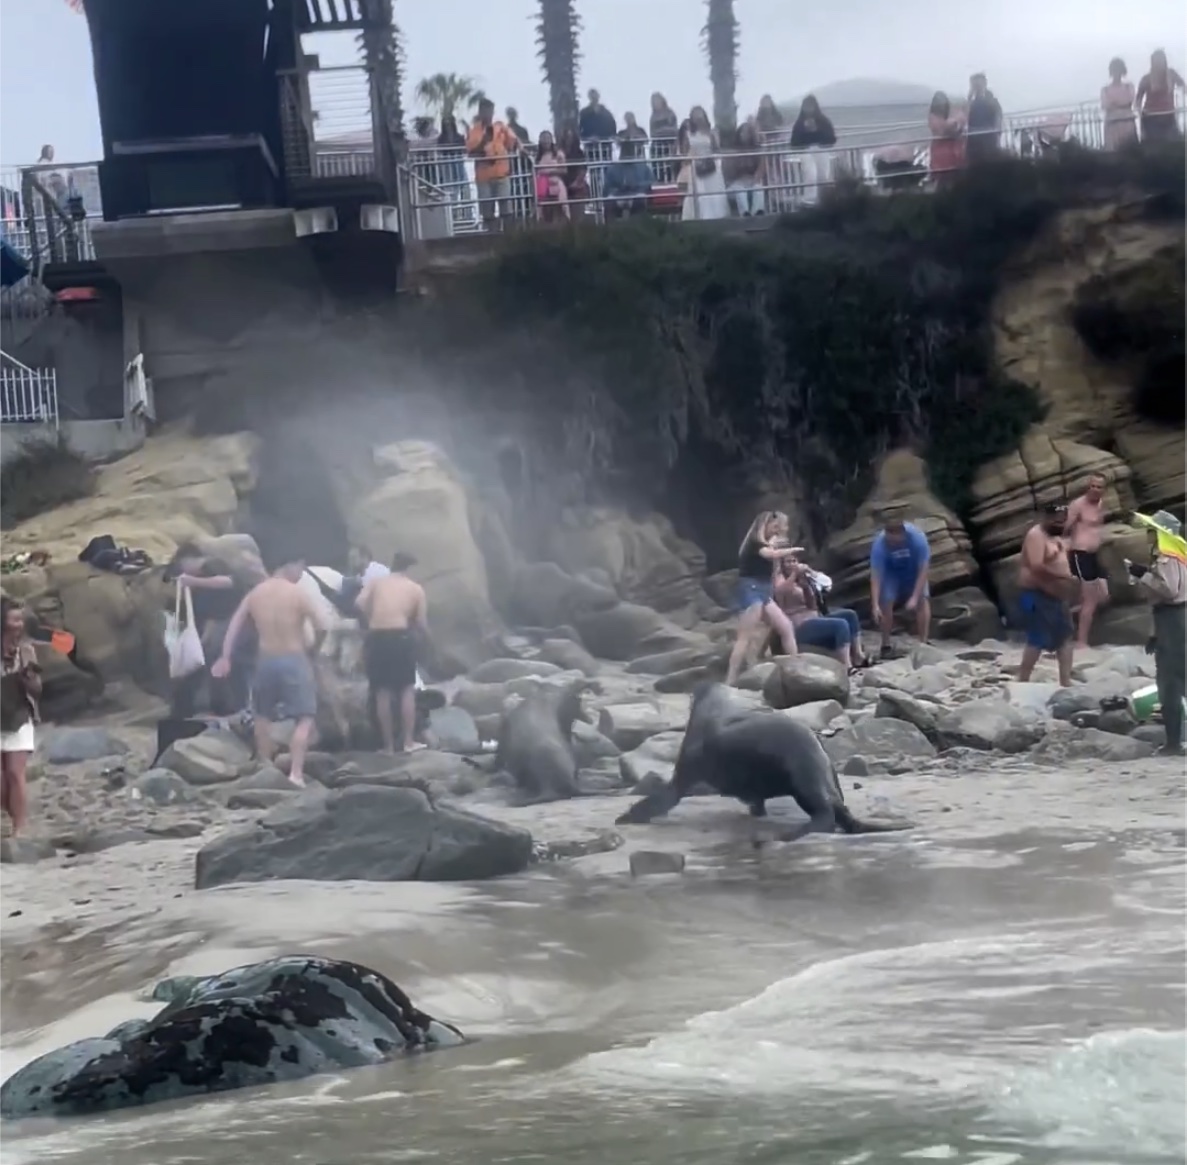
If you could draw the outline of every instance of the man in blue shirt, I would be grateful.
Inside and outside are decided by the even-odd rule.
[[[917,635],[921,642],[927,642],[930,622],[930,609],[928,579],[930,550],[926,536],[918,527],[898,517],[886,516],[883,528],[875,537],[870,551],[870,577],[872,618],[881,631],[882,654],[885,658],[890,652],[890,641],[896,605],[902,604],[906,610],[915,613]]]

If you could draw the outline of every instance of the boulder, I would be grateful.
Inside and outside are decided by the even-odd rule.
[[[793,657],[780,657],[775,660],[776,667],[767,678],[762,689],[763,699],[773,708],[782,709],[824,700],[835,700],[843,706],[848,703],[850,695],[850,683],[846,668],[834,658],[813,654],[801,653]]]
[[[879,690],[875,710],[875,717],[897,719],[913,725],[930,741],[935,742],[937,738],[937,720],[944,710],[942,706],[913,696],[893,688],[883,688]]]
[[[5,555],[38,548],[52,553],[51,571],[77,564],[77,555],[96,534],[108,533],[122,546],[146,550],[157,564],[168,560],[181,542],[232,530],[241,502],[254,486],[254,455],[258,439],[246,432],[214,437],[192,435],[185,426],[169,426],[149,437],[141,448],[113,462],[96,468],[95,490],[91,496],[51,510],[4,532]]]
[[[933,596],[931,601],[932,611],[931,633],[939,639],[975,644],[1002,633],[1002,617],[997,606],[979,587],[967,586]]]
[[[684,854],[673,851],[640,851],[632,852],[629,859],[629,866],[632,877],[638,877],[671,874],[679,874],[684,871],[686,860]]]
[[[374,449],[372,471],[373,488],[344,508],[353,545],[366,545],[377,559],[387,562],[397,550],[412,554],[417,562],[408,573],[425,586],[433,646],[432,671],[447,675],[470,669],[500,650],[501,626],[489,599],[485,562],[472,534],[466,493],[454,467],[436,445],[410,439]]]
[[[1016,610],[1018,553],[1023,538],[1044,504],[1077,496],[1095,472],[1106,476],[1105,510],[1110,523],[1106,528],[1101,560],[1110,570],[1113,601],[1128,599],[1131,592],[1121,576],[1120,554],[1111,548],[1112,542],[1121,541],[1123,550],[1133,545],[1134,529],[1114,521],[1135,506],[1129,467],[1118,458],[1095,447],[1049,436],[1037,425],[1025,435],[1017,451],[992,460],[978,469],[971,487],[974,503],[968,519],[982,561],[986,563],[1007,614]]]
[[[1036,744],[1046,733],[1046,722],[1036,714],[1023,712],[999,697],[985,697],[947,710],[938,717],[936,728],[939,741],[943,748],[963,747],[987,751],[994,750],[1009,753],[1022,752]]]
[[[389,754],[358,752],[347,754],[348,759],[325,781],[330,787],[340,788],[362,785],[418,788],[434,797],[457,796],[473,792],[481,783],[479,771],[459,755],[431,749],[422,749],[411,753]]]
[[[559,674],[563,669],[555,664],[540,660],[526,660],[506,658],[487,660],[468,673],[467,679],[473,683],[488,684],[503,684],[516,679],[546,677]]]
[[[601,734],[609,738],[621,750],[628,751],[636,748],[649,738],[661,733],[682,730],[688,722],[689,701],[678,697],[658,696],[654,702],[642,702],[606,706],[600,709],[598,727]]]
[[[457,706],[448,706],[430,711],[426,740],[430,747],[447,752],[462,754],[472,754],[481,751],[481,743],[475,719],[464,708]]]
[[[598,658],[624,661],[683,648],[690,648],[712,654],[711,642],[703,634],[683,628],[650,608],[622,601],[610,607],[597,610],[574,611],[571,620],[586,647]]]
[[[574,612],[604,610],[616,605],[620,600],[613,590],[570,575],[553,563],[520,563],[516,571],[513,589],[508,601],[511,617],[517,625],[524,627],[549,628],[574,626],[572,616]]]
[[[907,721],[895,718],[867,717],[852,726],[822,740],[823,748],[836,765],[843,765],[850,757],[861,756],[867,759],[914,758],[932,758],[937,750],[919,729]]]
[[[51,729],[46,735],[41,745],[44,760],[53,765],[77,763],[127,755],[132,751],[125,742],[103,727],[71,727]]]
[[[532,860],[532,838],[528,831],[481,817],[455,807],[435,804],[419,790],[361,785],[314,798],[304,797],[269,811],[256,825],[221,837],[199,850],[196,862],[196,885],[199,889],[230,883],[285,879],[395,881],[413,880],[436,881],[475,880],[522,872]]]
[[[208,730],[195,737],[175,742],[164,752],[159,761],[160,767],[172,771],[193,786],[215,785],[233,781],[258,767],[247,745],[231,732]]]
[[[1053,715],[1050,710],[1051,702],[1060,692],[1074,690],[1061,688],[1056,682],[1031,682],[1011,681],[1004,684],[1004,693],[1007,700],[1015,707],[1026,712],[1043,716]]]
[[[565,510],[550,532],[550,557],[570,574],[601,577],[620,597],[670,616],[675,622],[688,627],[696,619],[706,558],[700,549],[677,535],[668,519],[655,512],[636,518],[613,508],[573,507]]]
[[[685,647],[636,658],[626,665],[627,674],[650,675],[664,677],[690,669],[698,668],[724,661],[728,656],[728,650],[708,645],[703,647]]]
[[[598,662],[580,643],[565,639],[550,638],[543,641],[539,648],[540,658],[564,670],[577,671],[588,677],[596,676],[600,670]]]
[[[592,725],[580,720],[573,721],[571,735],[574,753],[579,767],[587,767],[603,759],[619,758],[621,751],[616,744]]]
[[[192,802],[200,798],[200,794],[176,773],[164,768],[154,768],[143,773],[132,782],[130,787],[133,798],[142,799],[157,805],[171,805]]]
[[[621,755],[619,760],[621,776],[624,782],[636,785],[647,778],[648,774],[657,774],[666,780],[670,778],[685,735],[683,731],[673,731],[660,732],[642,742],[638,747]]]
[[[1155,751],[1155,745],[1143,739],[1113,733],[1093,727],[1080,728],[1062,727],[1048,734],[1033,751],[1034,758],[1055,763],[1063,763],[1070,760],[1097,760],[1109,763],[1120,763],[1136,761],[1152,755]]]
[[[931,548],[930,583],[933,594],[949,589],[968,588],[976,583],[979,573],[969,536],[955,515],[934,496],[929,486],[926,464],[915,454],[906,450],[898,450],[886,455],[878,469],[875,484],[850,526],[830,539],[827,548],[834,583],[833,602],[835,606],[866,605],[869,597],[869,555],[872,542],[881,527],[881,511],[892,506],[926,534]]]
[[[834,700],[821,700],[793,706],[782,710],[784,715],[819,732],[844,715],[844,710],[840,703]]]

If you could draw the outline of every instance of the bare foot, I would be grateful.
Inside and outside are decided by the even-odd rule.
[[[297,775],[295,776],[290,774],[288,779],[295,787],[303,788],[307,787],[307,783],[302,775]]]
[[[427,746],[420,742],[411,742],[405,746],[403,751],[409,753],[425,749]]]

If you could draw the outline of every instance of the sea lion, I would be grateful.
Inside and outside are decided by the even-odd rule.
[[[534,801],[543,802],[570,798],[578,794],[577,780],[578,766],[572,743],[572,725],[576,719],[586,719],[581,704],[581,695],[588,690],[600,690],[599,685],[587,679],[576,679],[564,686],[542,683],[526,695],[520,703],[504,714],[500,726],[494,768],[504,770],[512,776],[520,790]]]
[[[297,1080],[318,1073],[386,1062],[398,1054],[461,1045],[466,1039],[458,1029],[417,1010],[401,989],[385,976],[354,963],[317,957],[287,956],[234,969],[220,976],[166,980],[152,994],[168,1004],[152,1020],[124,1022],[105,1037],[79,1041],[37,1058],[10,1077],[0,1088],[0,1116],[9,1119],[45,1114],[79,1115],[276,1082]]]
[[[909,825],[860,822],[847,808],[833,764],[812,729],[774,711],[739,707],[727,685],[707,682],[694,692],[687,731],[670,782],[636,803],[616,820],[616,824],[643,823],[665,814],[699,784],[707,785],[723,796],[733,797],[749,806],[752,816],[766,816],[766,800],[790,795],[810,820],[777,835],[779,840],[791,841],[811,832],[873,833],[909,829]]]

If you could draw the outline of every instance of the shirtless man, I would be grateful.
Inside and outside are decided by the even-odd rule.
[[[306,567],[302,560],[282,565],[272,576],[255,586],[243,599],[227,627],[221,656],[211,669],[212,676],[223,679],[229,672],[234,648],[246,620],[251,619],[258,636],[258,656],[252,688],[255,733],[258,756],[267,763],[273,756],[272,723],[282,716],[296,721],[289,747],[291,760],[289,778],[294,785],[304,786],[303,768],[317,709],[317,684],[304,633],[307,620],[315,630],[314,655],[327,631],[321,609],[298,583]]]
[[[1076,647],[1086,648],[1095,612],[1108,598],[1107,576],[1099,561],[1099,550],[1102,542],[1105,511],[1103,500],[1106,481],[1103,475],[1095,474],[1089,478],[1085,492],[1069,505],[1064,533],[1069,545],[1068,558],[1072,576],[1079,581],[1080,605]]]
[[[1062,535],[1068,508],[1061,504],[1048,504],[1040,520],[1025,535],[1021,549],[1019,576],[1020,591],[1019,602],[1026,631],[1026,644],[1022,656],[1018,679],[1029,682],[1035,666],[1044,650],[1056,653],[1060,686],[1070,686],[1072,658],[1072,625],[1067,599],[1073,580]]]
[[[384,748],[388,752],[396,752],[393,713],[393,697],[399,700],[403,752],[421,747],[413,739],[416,715],[415,690],[417,663],[417,638],[428,635],[426,597],[423,588],[405,573],[415,562],[411,556],[398,552],[393,558],[390,575],[375,574],[365,585],[357,601],[368,628],[364,649],[367,678],[375,699],[375,706]]]

